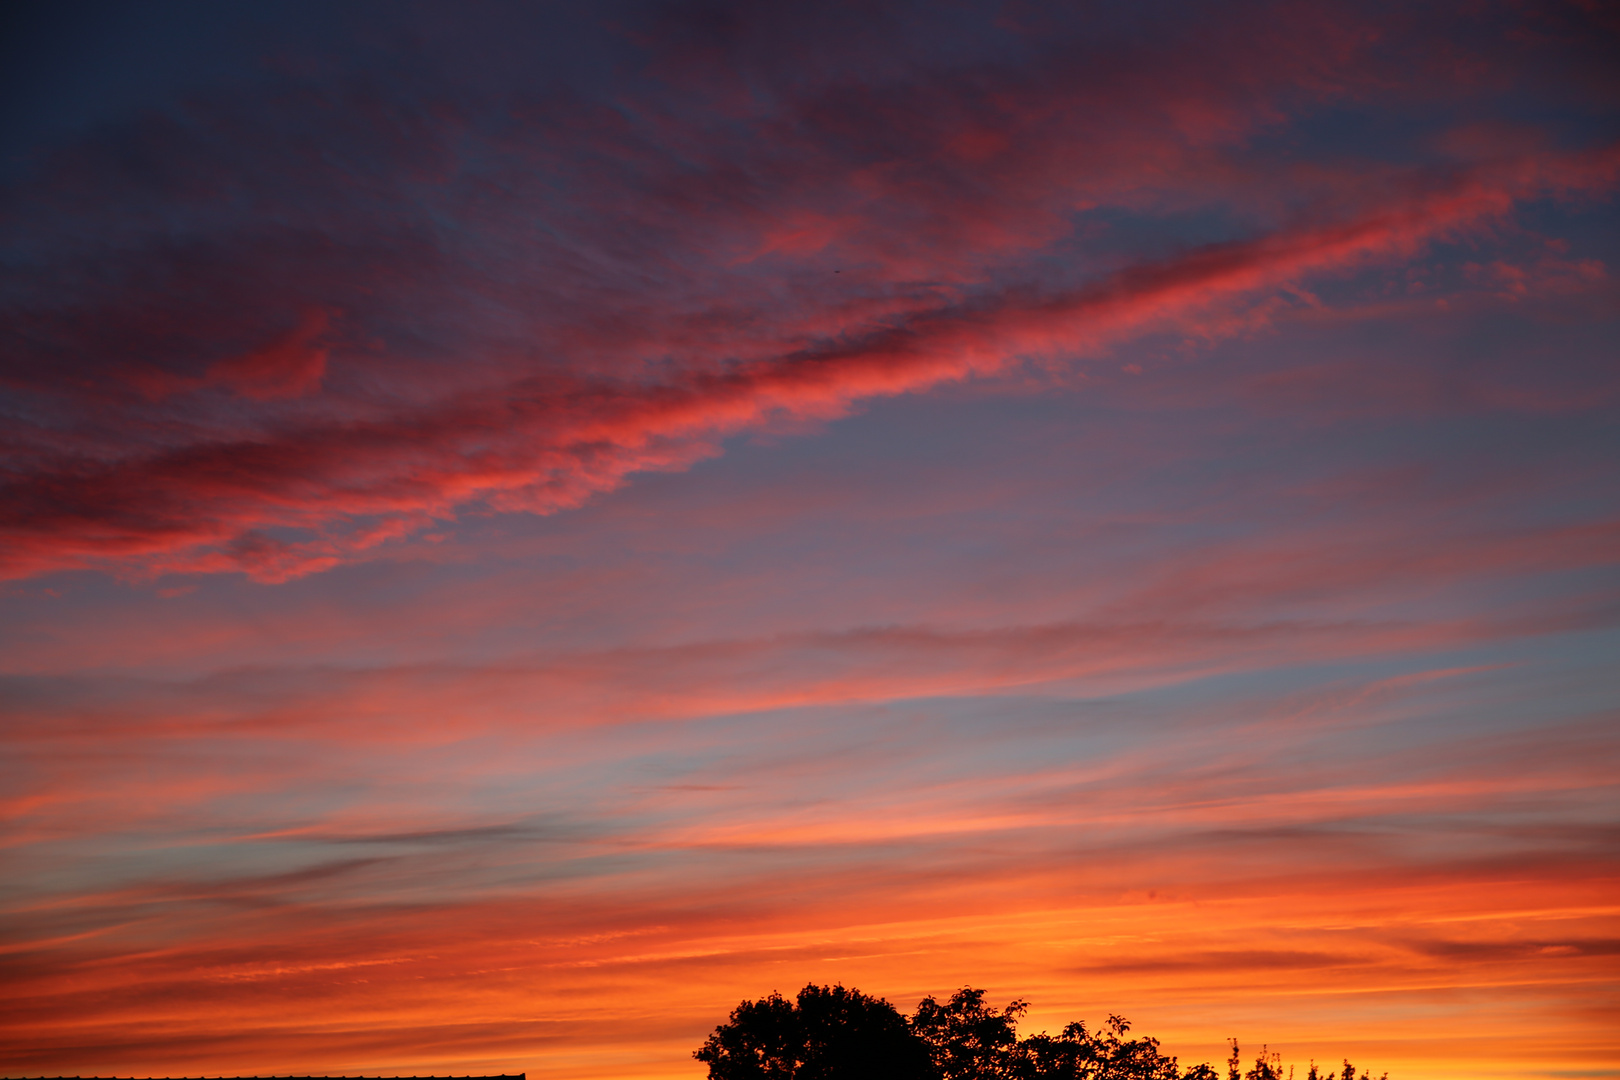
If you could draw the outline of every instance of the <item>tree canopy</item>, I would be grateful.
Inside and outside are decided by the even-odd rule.
[[[710,1080],[1293,1080],[1293,1069],[1284,1070],[1280,1055],[1263,1046],[1250,1069],[1243,1070],[1241,1049],[1234,1038],[1224,1074],[1207,1061],[1181,1070],[1175,1057],[1161,1054],[1159,1041],[1150,1037],[1130,1038],[1130,1022],[1112,1014],[1099,1031],[1090,1031],[1083,1022],[1071,1022],[1056,1036],[1044,1033],[1018,1038],[1017,1025],[1029,1005],[1018,999],[997,1010],[986,1003],[984,990],[964,987],[943,1003],[927,996],[907,1018],[889,1002],[839,985],[806,984],[793,1002],[775,993],[756,1001],[743,1001],[693,1055],[708,1065]],[[1346,1060],[1338,1070],[1310,1064],[1302,1080],[1373,1080]]]
[[[793,1002],[776,993],[755,1002],[744,1001],[733,1011],[729,1023],[720,1026],[693,1055],[707,1064],[713,1080],[936,1080],[927,1045],[915,1036],[908,1022],[889,1002],[837,985],[827,988],[809,983]]]

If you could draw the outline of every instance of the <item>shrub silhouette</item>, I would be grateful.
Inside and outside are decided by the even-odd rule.
[[[792,1002],[775,993],[758,1001],[743,1001],[693,1055],[708,1065],[710,1080],[1286,1080],[1292,1080],[1293,1068],[1284,1073],[1280,1055],[1263,1046],[1250,1069],[1243,1071],[1239,1042],[1232,1040],[1225,1078],[1208,1062],[1179,1069],[1176,1058],[1162,1054],[1158,1040],[1149,1037],[1129,1038],[1130,1023],[1112,1014],[1099,1032],[1090,1032],[1082,1022],[1070,1023],[1057,1037],[1043,1033],[1018,1039],[1016,1027],[1029,1005],[1019,999],[998,1010],[985,1003],[985,991],[964,987],[943,1004],[928,996],[909,1019],[887,1001],[839,986],[806,984]],[[1340,1072],[1320,1070],[1313,1061],[1303,1080],[1358,1080],[1355,1068],[1346,1059]],[[1373,1080],[1365,1071],[1359,1080]]]

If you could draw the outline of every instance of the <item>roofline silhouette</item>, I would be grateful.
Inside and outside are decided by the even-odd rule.
[[[452,1076],[343,1076],[338,1075],[302,1076],[275,1074],[264,1076],[171,1077],[147,1077],[143,1078],[94,1076],[20,1077],[13,1080],[526,1080],[526,1073],[515,1074]]]

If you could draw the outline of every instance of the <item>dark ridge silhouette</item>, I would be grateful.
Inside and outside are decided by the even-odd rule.
[[[944,1003],[926,997],[909,1019],[888,1002],[838,985],[825,987],[810,983],[791,1002],[775,992],[759,1001],[743,1001],[693,1055],[708,1066],[710,1080],[1297,1080],[1293,1065],[1285,1069],[1280,1055],[1265,1046],[1245,1072],[1238,1040],[1233,1039],[1224,1075],[1207,1061],[1181,1070],[1175,1057],[1161,1054],[1159,1040],[1149,1037],[1128,1038],[1132,1025],[1122,1016],[1110,1015],[1100,1031],[1089,1031],[1083,1022],[1071,1022],[1056,1037],[1045,1032],[1019,1039],[1016,1027],[1029,1005],[1018,999],[998,1010],[985,1004],[985,990],[964,987]],[[1339,1070],[1310,1063],[1300,1080],[1374,1080],[1345,1060]]]

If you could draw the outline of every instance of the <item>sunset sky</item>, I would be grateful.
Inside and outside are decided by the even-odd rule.
[[[1211,3],[71,3],[8,4],[0,31],[0,1075],[517,1073],[539,1080],[700,1080],[691,1052],[740,1000],[836,981],[911,1008],[967,984],[1031,1002],[1025,1033],[1121,1013],[1188,1064],[1267,1044],[1297,1066],[1347,1057],[1397,1080],[1620,1077],[1620,9],[1601,0]]]

